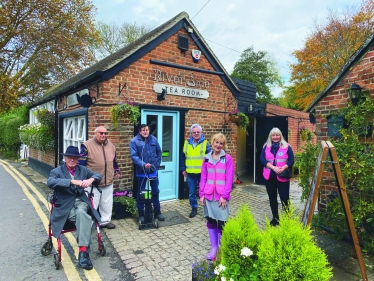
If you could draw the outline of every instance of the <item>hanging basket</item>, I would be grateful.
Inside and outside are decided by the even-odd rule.
[[[229,115],[229,120],[233,123],[234,123],[238,125],[241,117],[238,115]]]

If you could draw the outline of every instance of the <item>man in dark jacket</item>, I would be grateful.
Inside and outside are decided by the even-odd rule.
[[[92,207],[84,189],[96,182],[100,182],[102,177],[100,174],[93,172],[85,167],[77,165],[78,160],[80,156],[78,148],[73,146],[69,146],[64,154],[65,163],[51,171],[47,183],[48,187],[54,190],[55,206],[51,214],[52,232],[54,237],[58,238],[62,230],[65,223],[68,219],[76,224],[79,250],[78,262],[80,267],[89,270],[93,268],[87,249],[91,240],[91,234],[92,218],[100,223],[100,216],[96,210]]]
[[[140,192],[145,189],[147,181],[149,180],[151,189],[153,207],[154,211],[154,217],[163,222],[166,218],[161,214],[159,196],[159,190],[158,171],[161,161],[161,148],[156,138],[152,135],[150,133],[148,125],[142,124],[139,129],[139,133],[130,141],[130,157],[135,165],[136,175],[138,182],[137,205],[139,216],[139,220],[144,224],[144,204],[140,198]]]

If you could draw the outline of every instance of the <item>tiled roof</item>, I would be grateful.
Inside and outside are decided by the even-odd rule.
[[[89,67],[62,83],[47,90],[44,97],[32,104],[35,105],[51,100],[56,96],[72,93],[88,85],[101,80],[111,78],[115,73],[120,71],[132,63],[130,57],[137,52],[140,52],[155,40],[163,37],[165,33],[177,25],[182,23],[184,27],[188,26],[193,28],[193,33],[197,35],[198,43],[209,52],[209,56],[213,61],[209,61],[219,69],[214,69],[218,72],[222,72],[226,75],[226,80],[230,83],[234,90],[238,91],[237,87],[230,77],[225,69],[208,45],[202,36],[190,20],[188,15],[186,12],[182,12],[171,19],[143,36],[130,44],[103,59]]]

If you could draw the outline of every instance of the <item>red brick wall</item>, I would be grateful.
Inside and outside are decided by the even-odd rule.
[[[374,46],[369,51],[355,66],[351,68],[350,73],[345,76],[333,90],[315,105],[317,126],[316,127],[317,143],[323,140],[328,140],[328,130],[326,117],[330,115],[333,111],[346,106],[347,102],[350,102],[347,90],[350,88],[352,83],[356,83],[365,90],[369,92],[370,97],[374,99]],[[327,202],[327,197],[332,190],[336,190],[335,178],[329,165],[328,164],[323,175],[321,187],[321,196],[319,208],[326,208]],[[374,142],[373,137],[365,139],[369,142]]]
[[[270,104],[266,104],[266,116],[288,116],[288,128],[289,126],[288,135],[288,141],[292,148],[295,153],[302,151],[301,147],[307,142],[302,141],[299,133],[300,127],[305,126],[314,133],[316,125],[309,122],[309,113],[304,112],[290,109]],[[314,135],[312,142],[315,143],[316,141],[316,136]]]
[[[99,84],[99,92],[97,96],[94,88],[89,94],[96,97],[97,101],[88,111],[89,122],[88,127],[88,138],[92,138],[94,129],[100,125],[107,126],[109,133],[108,138],[116,145],[118,159],[121,171],[121,177],[115,186],[126,187],[132,187],[132,164],[129,153],[129,143],[133,135],[134,126],[126,119],[120,120],[118,131],[112,127],[110,115],[110,108],[116,104],[128,100],[136,102],[142,105],[149,105],[191,109],[186,113],[185,132],[185,137],[189,137],[189,128],[194,122],[202,125],[205,136],[209,141],[214,133],[222,132],[226,135],[228,143],[227,151],[231,154],[236,162],[236,139],[237,127],[228,121],[228,112],[237,107],[237,103],[232,94],[223,81],[218,75],[209,74],[150,64],[150,59],[162,61],[215,71],[202,52],[199,63],[193,63],[190,52],[182,53],[177,46],[178,34],[190,35],[183,29],[173,35],[151,51],[110,79]],[[158,83],[154,77],[154,69],[173,75],[188,77],[192,75],[195,79],[209,81],[209,99],[190,98],[181,96],[167,95],[165,100],[157,101],[157,95],[153,90],[154,83]],[[126,82],[126,87],[119,96],[118,92],[119,84],[124,85]],[[190,49],[199,49],[191,38],[190,42]],[[173,85],[165,79],[164,83]]]
[[[31,147],[29,147],[29,157],[31,157],[40,161],[48,164],[54,167],[55,163],[54,152],[53,150],[49,150],[45,152],[43,152],[35,148]]]

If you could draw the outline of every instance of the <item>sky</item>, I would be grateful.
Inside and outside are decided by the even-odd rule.
[[[157,27],[183,11],[187,12],[193,23],[230,75],[235,64],[240,58],[241,53],[246,49],[253,46],[255,52],[265,51],[275,59],[282,78],[286,85],[290,77],[290,64],[295,62],[292,52],[303,48],[307,37],[313,29],[315,20],[322,24],[325,20],[329,9],[337,11],[354,6],[358,7],[362,1],[354,0],[289,0],[285,1],[273,0],[262,0],[258,1],[248,0],[148,0],[91,0],[97,8],[96,21],[103,21],[107,23],[115,22],[120,25],[125,22]],[[272,92],[274,96],[279,96],[281,89],[276,87]]]

